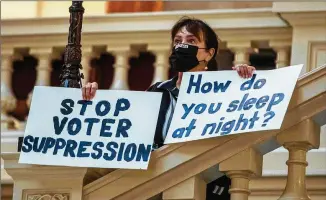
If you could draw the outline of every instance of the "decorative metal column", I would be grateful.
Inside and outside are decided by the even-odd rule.
[[[70,23],[68,39],[68,43],[66,46],[64,53],[64,64],[62,68],[62,72],[60,76],[61,86],[64,87],[81,88],[81,78],[83,78],[83,74],[80,73],[80,69],[82,69],[81,62],[81,43],[80,45],[81,39],[81,34],[83,17],[84,9],[82,5],[83,1],[73,1],[69,9],[70,15]]]

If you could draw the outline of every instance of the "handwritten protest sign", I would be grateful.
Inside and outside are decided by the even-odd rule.
[[[165,144],[189,141],[233,134],[265,130],[279,129],[281,125],[290,100],[297,80],[303,65],[296,65],[275,70],[263,71],[256,71],[254,75],[249,79],[243,79],[234,71],[206,72],[200,72],[184,73],[177,103],[169,130],[165,140]]]
[[[34,89],[31,106],[26,128],[20,156],[19,163],[68,166],[112,168],[147,169],[152,147],[158,116],[161,98],[161,94],[152,92],[120,91],[108,91],[98,90],[95,98],[91,101],[87,101],[81,100],[81,89],[69,88],[45,87],[38,86]]]

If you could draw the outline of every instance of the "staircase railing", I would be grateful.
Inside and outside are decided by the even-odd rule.
[[[148,170],[143,171],[119,169],[85,186],[83,190],[84,198],[89,199],[146,199],[165,191],[191,178],[201,175],[207,170],[213,167],[222,171],[230,176],[233,183],[231,187],[231,195],[239,196],[244,191],[248,191],[248,184],[245,180],[249,180],[251,175],[261,175],[262,167],[262,155],[274,150],[282,145],[290,151],[290,157],[288,162],[289,168],[287,188],[290,188],[298,183],[293,176],[305,179],[305,153],[312,148],[318,148],[319,144],[319,139],[320,127],[326,124],[326,66],[317,69],[301,77],[297,84],[282,126],[280,130],[228,136],[209,140],[169,145],[153,153]],[[304,180],[299,187],[292,188],[298,195],[305,196]],[[285,189],[284,198],[291,193],[295,194],[289,189]],[[247,198],[249,193],[245,192]]]

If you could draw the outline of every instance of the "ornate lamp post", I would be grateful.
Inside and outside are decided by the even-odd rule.
[[[82,5],[83,1],[72,1],[72,5],[69,9],[70,15],[70,23],[68,39],[68,43],[66,46],[64,53],[64,63],[61,75],[60,76],[61,86],[64,87],[81,88],[81,78],[83,78],[83,74],[80,74],[80,69],[82,69],[81,62],[81,43],[80,45],[81,39],[81,34],[83,17],[84,9]]]

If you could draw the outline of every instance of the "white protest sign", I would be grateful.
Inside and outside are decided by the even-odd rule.
[[[303,65],[297,65],[274,70],[256,71],[250,79],[243,79],[234,71],[202,72],[192,72],[184,73],[180,89],[178,100],[169,129],[165,140],[165,144],[182,142],[202,139],[226,135],[257,131],[266,130],[279,129],[280,128],[290,100],[299,75]]]
[[[81,89],[73,88],[45,87],[37,86],[34,90],[29,114],[20,156],[19,163],[84,167],[111,168],[146,169],[149,161],[157,122],[161,99],[161,93],[129,91],[105,90],[98,90],[95,98],[91,101],[86,101],[82,100]]]

